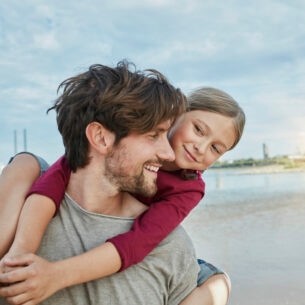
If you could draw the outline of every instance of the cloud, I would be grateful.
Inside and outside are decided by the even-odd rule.
[[[49,33],[34,35],[33,39],[34,43],[34,48],[39,49],[39,48],[47,50],[56,50],[58,49],[60,45],[58,41],[56,40],[54,32],[51,32]]]
[[[176,85],[187,93],[194,88],[207,85],[223,89],[233,96],[244,108],[247,116],[247,122],[244,136],[236,149],[227,155],[231,158],[261,156],[261,141],[267,141],[273,153],[294,153],[298,144],[299,134],[304,133],[305,29],[305,4],[301,1],[250,1],[233,0],[222,2],[193,0],[123,1],[103,1],[93,0],[89,2],[61,1],[42,2],[37,0],[22,1],[0,2],[0,67],[2,75],[0,82],[1,103],[0,108],[1,147],[0,152],[0,161],[7,160],[8,150],[12,151],[12,130],[28,128],[31,149],[38,150],[53,160],[62,149],[61,139],[57,131],[54,114],[45,115],[45,111],[56,97],[56,89],[61,81],[88,68],[92,63],[114,64],[125,57],[134,61],[139,68],[155,68],[161,71]]]

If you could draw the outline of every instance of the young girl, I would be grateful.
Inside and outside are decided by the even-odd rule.
[[[98,275],[85,274],[80,282],[84,282],[108,275],[125,269],[131,265],[139,262],[175,228],[201,200],[204,194],[204,183],[201,177],[201,172],[205,170],[227,151],[232,149],[240,140],[245,122],[245,116],[243,111],[232,97],[220,90],[212,88],[202,88],[193,92],[188,98],[189,105],[186,113],[177,120],[168,135],[170,143],[175,153],[176,158],[174,162],[165,164],[159,172],[157,182],[158,192],[152,199],[135,196],[150,207],[136,219],[132,228],[129,232],[113,237],[99,247],[97,252],[102,261],[98,271]],[[22,211],[15,237],[9,251],[2,260],[2,266],[15,266],[19,264],[11,258],[19,254],[36,252],[46,227],[60,206],[70,175],[70,170],[65,158],[61,157],[52,167],[34,183]],[[24,191],[29,189],[29,176],[35,177],[39,175],[37,165],[32,156],[28,154],[23,154],[16,157],[12,164],[5,170],[1,178],[0,183],[8,187],[6,191],[11,189],[14,184],[14,191],[8,192],[1,203],[0,224],[6,223],[7,241],[0,241],[0,256],[5,253],[15,233],[18,216],[22,205],[13,201],[23,202]],[[226,304],[228,294],[213,293],[213,278],[229,284],[229,280],[221,270],[207,263],[200,261],[201,272],[199,273],[198,286],[183,302],[183,304]],[[113,244],[113,261],[104,261],[107,244]],[[7,228],[7,219],[13,215],[17,215]],[[20,168],[31,167],[28,172],[20,173]],[[16,195],[16,185],[24,188]],[[35,300],[35,291],[30,297]],[[0,195],[4,188],[0,186]],[[119,257],[119,261],[115,261],[115,257]],[[206,287],[211,282],[211,287]]]

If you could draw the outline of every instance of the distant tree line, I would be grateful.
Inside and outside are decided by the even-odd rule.
[[[287,156],[280,156],[282,157],[277,157],[261,159],[247,158],[249,159],[240,159],[232,161],[216,161],[212,167],[213,168],[224,168],[245,167],[267,166],[274,165],[280,165],[284,167],[285,168],[293,168],[303,166],[305,166],[305,156],[304,159],[292,159]]]

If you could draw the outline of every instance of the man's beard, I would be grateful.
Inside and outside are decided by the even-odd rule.
[[[151,197],[155,194],[157,190],[156,181],[155,181],[149,185],[145,180],[145,178],[142,171],[142,174],[135,177],[128,177],[118,176],[116,177],[117,185],[118,185],[120,190],[123,191],[131,193],[136,194],[142,195],[146,197]]]
[[[121,159],[115,157],[114,151],[111,151],[106,158],[105,167],[105,175],[111,183],[117,187],[119,191],[130,192],[128,193],[138,194],[147,197],[151,197],[155,194],[157,190],[156,179],[154,181],[152,180],[145,179],[144,170],[143,168],[137,175],[130,176],[128,169],[124,168],[124,161],[120,160]],[[151,181],[151,183],[148,182]]]

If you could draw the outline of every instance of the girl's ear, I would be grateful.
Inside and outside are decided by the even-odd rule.
[[[113,132],[111,132],[107,129],[101,124],[97,122],[92,122],[86,126],[86,136],[91,147],[96,150],[103,154],[108,152],[109,148],[112,148],[113,145],[115,140],[115,136]]]

